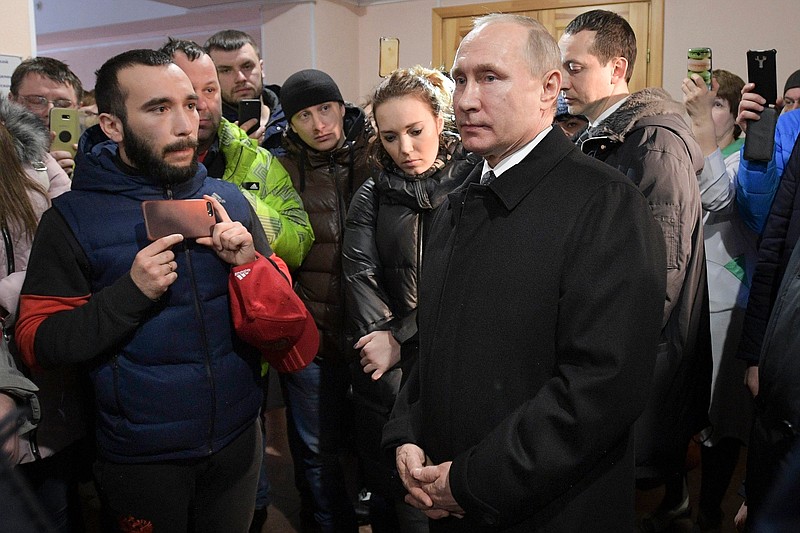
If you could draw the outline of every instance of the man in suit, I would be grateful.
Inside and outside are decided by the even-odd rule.
[[[631,531],[634,523],[634,474],[632,427],[645,402],[653,371],[665,289],[664,242],[642,194],[619,172],[582,154],[552,123],[561,81],[559,47],[539,22],[510,14],[481,17],[460,45],[453,68],[456,121],[465,146],[485,159],[439,209],[431,226],[420,285],[419,310],[420,360],[401,393],[384,432],[384,446],[395,449],[397,469],[407,491],[406,501],[431,517],[431,531]]]

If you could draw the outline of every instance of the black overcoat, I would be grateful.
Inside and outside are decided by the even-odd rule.
[[[387,448],[407,442],[417,443],[435,463],[451,461],[450,482],[454,496],[467,513],[464,519],[450,518],[432,523],[434,531],[632,531],[634,519],[634,471],[631,427],[647,401],[661,324],[665,289],[665,253],[663,236],[643,196],[623,174],[581,153],[561,132],[552,130],[527,157],[488,186],[479,185],[480,166],[441,206],[430,229],[420,285],[419,325],[420,361],[401,392],[383,436]]]

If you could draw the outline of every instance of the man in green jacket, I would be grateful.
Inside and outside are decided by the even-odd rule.
[[[201,46],[191,41],[170,38],[160,51],[170,55],[175,63],[188,75],[199,98],[197,108],[200,116],[198,158],[207,168],[209,176],[222,179],[236,184],[250,202],[263,226],[273,251],[293,270],[300,265],[314,242],[314,234],[300,197],[294,188],[288,173],[279,161],[268,151],[258,146],[258,140],[250,137],[235,124],[222,118],[220,88],[214,63]],[[261,127],[254,135],[264,131]]]

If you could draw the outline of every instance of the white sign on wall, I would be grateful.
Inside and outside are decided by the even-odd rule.
[[[3,97],[7,97],[9,92],[12,74],[16,68],[21,62],[21,57],[17,56],[0,54],[0,93]]]

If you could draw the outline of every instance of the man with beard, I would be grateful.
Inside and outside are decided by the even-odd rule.
[[[191,41],[170,38],[160,51],[166,53],[188,76],[198,97],[197,108],[199,115],[198,146],[199,160],[206,166],[209,176],[222,179],[236,184],[250,202],[263,226],[272,249],[293,270],[299,266],[311,247],[314,237],[308,215],[302,208],[302,201],[293,186],[289,175],[281,163],[267,150],[258,146],[257,142],[247,136],[243,130],[222,117],[220,87],[214,63],[202,47]]]
[[[207,177],[197,162],[198,99],[187,76],[164,54],[150,50],[130,50],[107,61],[97,73],[96,92],[100,122],[82,137],[72,191],[56,199],[43,216],[33,246],[21,298],[17,337],[23,359],[32,368],[82,363],[88,371],[95,394],[98,460],[94,470],[106,513],[105,531],[248,531],[263,445],[257,419],[263,397],[259,386],[261,356],[273,361],[296,357],[306,361],[316,353],[316,331],[302,303],[293,293],[284,262],[273,254],[252,209],[235,185]],[[176,233],[148,242],[141,210],[143,200],[204,199],[213,206],[217,219],[210,236],[192,239]]]
[[[260,126],[265,129],[257,131],[252,135],[261,139],[261,145],[275,155],[280,156],[286,153],[281,142],[282,136],[287,127],[287,121],[279,100],[280,86],[266,86],[263,81],[263,61],[260,57],[256,43],[250,35],[241,31],[229,29],[215,33],[203,45],[216,66],[222,91],[223,116],[230,121],[238,121],[238,104],[243,99],[260,99],[262,104]],[[248,124],[239,124],[248,129]]]

